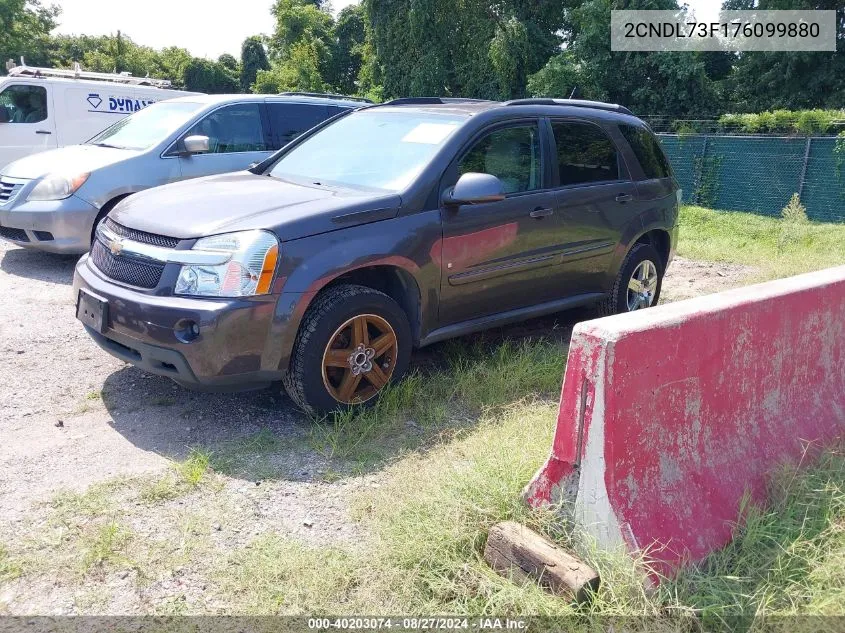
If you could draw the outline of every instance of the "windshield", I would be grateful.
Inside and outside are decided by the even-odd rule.
[[[149,106],[117,122],[90,140],[87,144],[102,145],[123,149],[142,150],[150,148],[164,140],[183,125],[189,121],[194,113],[203,106],[199,103],[187,102],[161,102]]]
[[[305,180],[317,184],[337,185],[397,192],[405,189],[425,167],[449,136],[465,122],[466,118],[428,113],[387,111],[379,108],[352,113],[323,129],[294,148],[277,162],[270,172],[273,177]]]

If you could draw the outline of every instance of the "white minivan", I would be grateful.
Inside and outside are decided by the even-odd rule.
[[[0,77],[0,169],[23,156],[55,148],[83,143],[118,120],[157,101],[194,94],[170,89],[170,81],[134,77],[129,75],[86,72],[77,67],[73,70],[49,69],[7,64],[8,77]]]

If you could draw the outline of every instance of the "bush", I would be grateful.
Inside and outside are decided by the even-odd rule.
[[[827,110],[816,109],[798,111],[782,110],[768,111],[757,113],[734,114],[730,113],[722,115],[718,121],[719,131],[724,133],[735,132],[740,132],[748,134],[769,133],[812,135],[817,134],[826,134],[836,132],[839,127],[845,124],[845,110]]]

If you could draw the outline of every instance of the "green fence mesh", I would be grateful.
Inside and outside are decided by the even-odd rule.
[[[777,217],[793,194],[798,192],[811,220],[845,222],[845,141],[840,139],[837,154],[837,139],[829,137],[775,137],[660,134],[660,138],[683,190],[683,202],[723,210],[748,211]]]

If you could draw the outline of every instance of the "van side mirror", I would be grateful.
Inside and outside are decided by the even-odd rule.
[[[8,123],[10,119],[10,116],[8,110],[5,106],[0,105],[0,123]]]
[[[499,178],[490,174],[469,172],[462,175],[454,187],[450,188],[444,193],[443,202],[447,206],[488,203],[504,200],[506,196],[503,184]]]
[[[191,154],[195,154],[204,153],[209,151],[209,137],[200,135],[193,135],[185,138],[183,144],[186,153]]]

